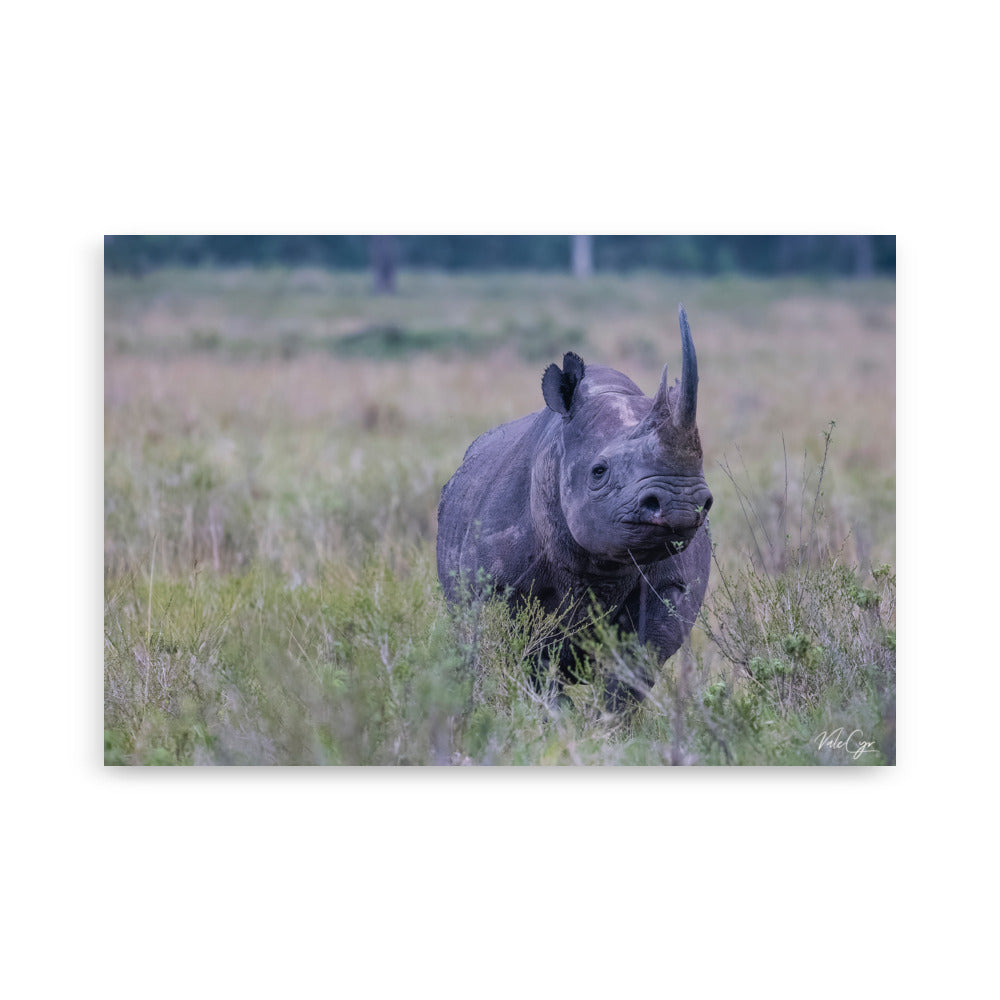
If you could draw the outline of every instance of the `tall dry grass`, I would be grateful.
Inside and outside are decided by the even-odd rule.
[[[105,468],[106,696],[115,752],[132,761],[158,748],[174,759],[210,759],[219,707],[238,703],[256,725],[261,759],[282,759],[280,732],[316,732],[286,707],[264,724],[266,698],[250,709],[250,674],[259,687],[304,670],[306,719],[329,715],[338,687],[312,683],[337,657],[320,637],[324,614],[350,617],[354,589],[391,579],[424,593],[420,613],[399,621],[412,669],[421,662],[444,704],[452,697],[441,664],[468,661],[462,650],[445,651],[432,559],[439,491],[477,433],[541,407],[540,372],[568,344],[587,360],[613,364],[652,393],[665,360],[680,374],[676,303],[683,300],[692,322],[701,373],[699,416],[707,476],[716,498],[711,521],[720,572],[713,573],[710,600],[726,572],[737,573],[753,559],[754,531],[741,506],[740,489],[755,497],[764,522],[777,533],[790,525],[777,514],[785,496],[810,495],[830,420],[837,428],[823,477],[821,529],[866,586],[873,568],[895,563],[895,301],[890,282],[718,281],[600,276],[585,284],[558,276],[462,277],[404,274],[397,297],[372,298],[365,278],[313,271],[164,272],[107,280],[105,344]],[[170,720],[190,715],[192,692],[203,691],[206,715],[183,749],[166,751]],[[240,621],[233,657],[256,665],[227,688],[217,670],[228,627]],[[709,676],[720,667],[712,643],[699,631],[692,654]],[[246,601],[273,602],[273,615],[258,613],[256,639]],[[369,681],[387,670],[373,633]],[[343,749],[310,753],[309,759],[345,759]],[[300,612],[313,624],[303,633],[293,621]],[[352,656],[366,646],[352,632]],[[149,736],[157,711],[165,728]],[[332,580],[337,598],[322,611]],[[180,626],[183,642],[162,639]],[[352,336],[361,351],[337,346]],[[408,715],[411,736],[422,728]]]

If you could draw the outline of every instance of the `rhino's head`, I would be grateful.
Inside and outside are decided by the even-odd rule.
[[[702,526],[713,501],[703,474],[701,447],[696,422],[698,376],[696,355],[683,305],[680,309],[682,378],[671,387],[664,367],[657,395],[650,401],[627,377],[611,369],[585,365],[576,354],[565,354],[562,369],[552,364],[543,375],[543,395],[548,407],[563,417],[559,473],[559,500],[568,528],[577,544],[596,557],[618,563],[645,562],[666,558],[682,550]]]

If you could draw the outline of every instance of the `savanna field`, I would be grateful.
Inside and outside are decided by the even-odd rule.
[[[307,270],[203,270],[105,277],[104,761],[124,764],[895,764],[895,286],[891,280],[712,279],[669,276],[455,275],[403,272],[395,296],[374,296],[369,275]],[[660,668],[652,697],[631,712],[608,713],[594,683],[572,684],[556,707],[528,679],[554,624],[529,610],[513,617],[500,603],[482,602],[455,616],[445,608],[434,563],[439,492],[478,433],[542,407],[540,372],[568,350],[622,370],[651,395],[664,362],[680,375],[679,300],[690,318],[700,368],[698,421],[714,503],[710,519],[716,557],[703,614],[688,646]],[[598,623],[591,650],[597,672],[625,669],[650,654]]]

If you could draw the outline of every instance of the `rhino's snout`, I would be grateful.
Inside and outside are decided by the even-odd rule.
[[[639,499],[640,519],[644,522],[678,533],[692,532],[702,526],[714,500],[706,486],[685,497],[683,503],[678,503],[676,498],[664,490],[657,488],[648,488]]]

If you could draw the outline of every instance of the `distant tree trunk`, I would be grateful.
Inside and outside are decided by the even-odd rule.
[[[398,243],[395,236],[370,236],[370,257],[374,278],[374,291],[378,294],[392,294],[395,290],[395,282],[398,259]]]
[[[778,242],[776,260],[776,268],[779,273],[784,273],[792,270],[795,265],[795,260],[797,253],[797,237],[789,234],[777,236]]]
[[[814,235],[800,234],[796,235],[786,234],[778,237],[776,260],[777,273],[802,273],[817,267],[817,256],[822,254],[821,239]]]
[[[841,272],[851,274],[856,277],[870,277],[874,271],[874,257],[872,237],[863,235],[841,235],[838,240],[838,254]]]
[[[854,271],[857,276],[870,277],[874,271],[874,263],[873,240],[871,236],[862,235],[852,237],[854,245]]]
[[[592,236],[571,236],[572,262],[572,271],[575,277],[583,279],[589,277],[593,271],[592,244]]]

